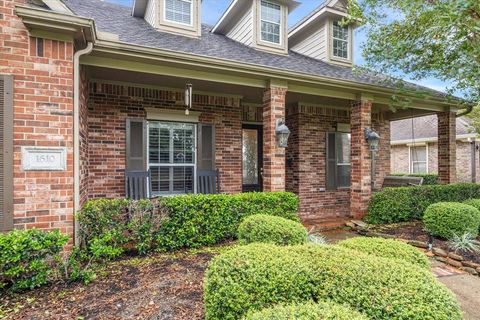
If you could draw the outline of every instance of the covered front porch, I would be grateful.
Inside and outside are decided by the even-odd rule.
[[[293,81],[280,80],[259,75],[249,81],[229,78],[220,74],[200,75],[194,70],[188,78],[180,68],[177,76],[154,70],[127,70],[120,64],[113,65],[90,57],[83,63],[83,93],[80,105],[80,204],[91,198],[125,197],[125,171],[143,170],[151,172],[151,196],[166,196],[199,192],[197,172],[219,170],[220,193],[234,193],[252,191],[292,191],[300,197],[300,216],[306,225],[337,225],[346,219],[362,217],[366,212],[372,189],[381,186],[384,177],[390,173],[390,121],[412,114],[428,114],[438,111],[439,107],[423,105],[412,111],[392,113],[385,98],[353,90],[331,88],[327,86],[300,85]],[[440,176],[444,183],[453,182],[451,155],[453,144],[450,133],[454,124],[454,113],[447,111],[439,113],[442,124],[439,132],[445,147],[439,149]],[[374,185],[371,178],[371,154],[364,132],[367,127],[374,130],[382,137],[376,155]],[[280,120],[292,131],[286,148],[279,146],[276,129]],[[187,82],[193,85],[193,104],[187,115],[184,94]]]

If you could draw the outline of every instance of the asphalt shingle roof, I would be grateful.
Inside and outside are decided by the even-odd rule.
[[[438,127],[437,116],[435,115],[413,118],[413,126],[414,130],[412,132],[412,119],[408,119],[396,121],[392,121],[390,126],[391,134],[391,142],[406,140],[420,139],[433,138],[437,138]],[[459,135],[469,134],[473,133],[472,129],[467,118],[456,118],[456,134]]]
[[[316,76],[328,77],[383,87],[392,87],[385,80],[385,76],[372,73],[354,71],[352,68],[331,64],[310,58],[292,51],[287,55],[280,55],[259,51],[230,39],[227,36],[211,33],[212,26],[202,25],[202,36],[198,38],[193,38],[157,31],[143,19],[131,16],[131,8],[98,0],[64,0],[64,2],[76,15],[94,19],[98,30],[118,35],[121,42],[137,45],[188,53],[215,58],[233,60],[239,62],[264,66]],[[442,94],[427,88],[409,84],[417,90],[427,90],[438,94]]]

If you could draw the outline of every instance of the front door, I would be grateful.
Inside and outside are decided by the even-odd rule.
[[[261,125],[254,125],[244,124],[242,128],[242,154],[243,186],[242,188],[243,192],[262,191],[263,149],[263,131]]]

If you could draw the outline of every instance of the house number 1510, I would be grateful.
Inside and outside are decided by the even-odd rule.
[[[36,157],[36,161],[39,163],[51,163],[55,162],[55,155],[37,155]]]

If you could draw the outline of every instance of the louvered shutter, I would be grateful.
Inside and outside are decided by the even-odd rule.
[[[127,119],[126,142],[126,171],[143,171],[147,170],[147,124],[146,120],[142,119]]]
[[[208,124],[198,124],[198,152],[197,157],[198,161],[197,168],[199,170],[206,171],[210,171],[215,170],[215,129],[214,125]]]
[[[7,231],[13,229],[13,77],[10,76],[0,75],[0,148],[1,152],[0,157],[0,231]]]

